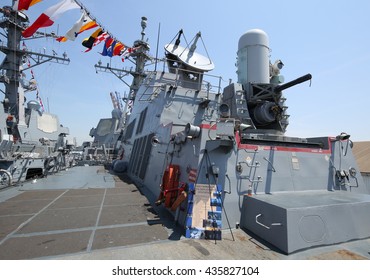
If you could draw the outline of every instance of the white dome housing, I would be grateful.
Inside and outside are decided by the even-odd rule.
[[[238,45],[238,53],[237,51],[238,60],[237,65],[238,83],[244,84],[249,83],[269,83],[269,40],[267,35],[264,31],[257,29],[250,30],[240,37]]]

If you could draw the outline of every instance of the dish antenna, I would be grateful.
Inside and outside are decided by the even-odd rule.
[[[185,48],[179,45],[179,38],[178,39],[175,44],[169,44],[165,45],[165,50],[174,57],[175,57],[185,65],[192,68],[202,72],[205,72],[213,70],[215,66],[209,57],[207,57],[195,52],[196,46],[198,40],[201,36],[201,32],[198,32],[195,37],[194,42],[189,48],[187,47]],[[182,29],[179,33],[179,37],[182,33]]]

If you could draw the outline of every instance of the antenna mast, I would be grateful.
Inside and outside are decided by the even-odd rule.
[[[1,90],[5,94],[4,103],[4,107],[7,113],[15,118],[18,124],[25,125],[24,114],[24,106],[23,102],[24,98],[24,90],[21,83],[22,79],[22,71],[23,71],[49,61],[65,64],[70,62],[65,52],[62,57],[58,57],[55,53],[52,55],[31,52],[21,47],[22,35],[22,31],[26,28],[29,21],[28,16],[22,12],[14,10],[8,6],[4,6],[0,11],[4,16],[0,22],[0,28],[6,30],[6,36],[2,34],[7,40],[7,44],[1,44],[0,49],[6,56],[3,62],[0,66],[1,73],[0,76],[0,82],[5,84],[5,91]],[[31,57],[35,64],[22,70],[23,61],[23,57]],[[17,139],[21,139],[17,129],[15,128],[12,133]],[[49,37],[53,37],[56,35],[50,34],[44,34]]]

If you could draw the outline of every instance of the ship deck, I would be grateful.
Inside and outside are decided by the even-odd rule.
[[[78,166],[51,176],[0,191],[0,259],[5,260],[28,259],[90,259],[98,260],[105,259],[155,260],[182,259],[186,260],[203,259],[249,259],[262,260],[287,259],[370,259],[370,239],[360,240],[329,246],[320,247],[286,255],[251,234],[240,229],[223,230],[223,239],[219,241],[186,239],[183,235],[183,230],[177,227],[173,217],[161,206],[157,207],[153,202],[155,198],[143,187],[138,187],[126,177],[112,174],[102,166]]]

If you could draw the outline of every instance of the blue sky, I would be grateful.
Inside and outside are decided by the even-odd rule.
[[[155,56],[159,23],[161,27],[158,56],[163,57],[164,51],[163,46],[171,41],[178,31],[182,28],[188,41],[200,30],[208,52],[216,67],[210,74],[222,76],[226,86],[229,79],[237,80],[235,63],[239,37],[250,29],[257,28],[264,30],[269,36],[272,62],[280,58],[285,65],[281,73],[289,81],[310,72],[313,77],[311,87],[309,82],[296,86],[285,91],[290,119],[287,135],[299,137],[334,136],[344,131],[352,135],[354,141],[370,141],[370,128],[369,122],[370,91],[368,85],[370,77],[370,34],[368,30],[370,23],[370,2],[365,0],[357,2],[340,0],[332,1],[313,0],[309,1],[266,1],[232,0],[228,1],[200,0],[177,1],[161,0],[124,1],[80,0],[107,30],[123,43],[129,45],[140,38],[140,22],[142,15],[148,18],[147,36],[151,45],[151,54]],[[91,139],[88,134],[91,128],[96,126],[100,118],[110,117],[113,107],[109,95],[110,91],[128,92],[128,87],[112,74],[95,72],[94,65],[100,58],[103,64],[109,63],[116,68],[132,67],[131,63],[127,61],[123,63],[119,57],[107,58],[100,55],[103,46],[98,46],[89,53],[83,53],[82,40],[93,32],[87,31],[79,36],[74,42],[59,43],[51,39],[26,40],[27,47],[35,51],[56,52],[61,55],[65,50],[72,62],[67,66],[50,63],[34,68],[35,75],[39,85],[40,93],[46,107],[59,116],[62,124],[70,128],[70,135],[77,137],[78,143]],[[63,35],[80,16],[79,10],[72,10],[62,15],[53,26],[45,30]],[[26,11],[32,23],[45,9],[61,0],[45,0]],[[205,54],[204,49],[199,45],[196,51]],[[31,92],[27,100],[33,99],[35,94]],[[126,81],[130,84],[131,78],[127,77]]]

